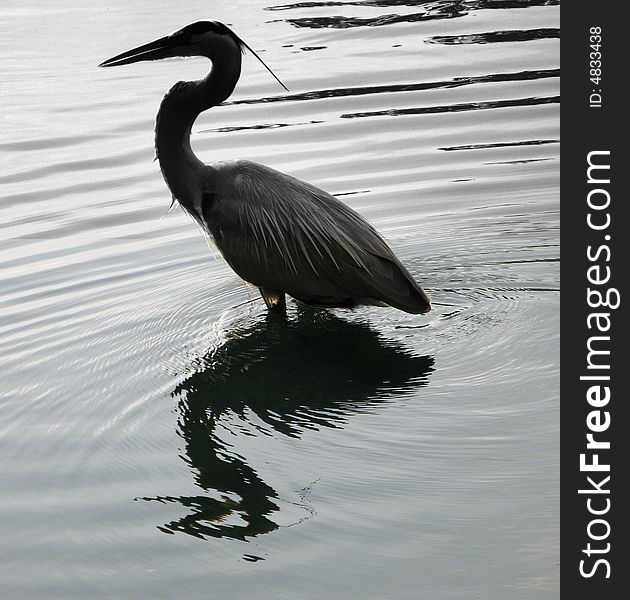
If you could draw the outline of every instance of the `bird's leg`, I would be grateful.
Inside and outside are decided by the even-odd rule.
[[[284,292],[268,288],[260,287],[259,290],[266,304],[267,308],[271,311],[284,314],[286,313],[286,301]]]

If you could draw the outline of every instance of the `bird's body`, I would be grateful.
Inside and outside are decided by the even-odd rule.
[[[372,226],[354,210],[319,188],[263,165],[243,160],[205,164],[196,157],[190,145],[191,127],[199,114],[230,96],[240,76],[242,47],[248,47],[224,25],[211,21],[201,21],[187,26],[164,38],[109,59],[102,67],[176,56],[200,55],[210,58],[213,66],[205,78],[191,82],[179,82],[165,95],[156,120],[156,153],[163,175],[173,196],[212,238],[226,261],[241,278],[259,288],[269,308],[284,308],[284,293],[312,305],[352,307],[361,304],[387,304],[410,313],[424,313],[431,309],[428,297]]]

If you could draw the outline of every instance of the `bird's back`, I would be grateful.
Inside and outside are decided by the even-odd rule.
[[[357,304],[385,303],[410,313],[424,313],[431,309],[429,298],[373,227],[362,217],[349,207],[321,189],[263,165],[247,161],[235,161],[214,164],[214,190],[204,195],[202,203],[203,220],[224,258],[243,279],[257,286],[282,291],[306,303],[331,306],[353,306]]]

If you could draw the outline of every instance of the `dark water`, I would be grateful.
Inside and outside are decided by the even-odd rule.
[[[559,2],[539,0],[297,2],[293,4],[206,2],[74,2],[40,3],[8,0],[2,4],[0,147],[0,457],[2,463],[0,581],[2,598],[371,598],[375,599],[554,598],[558,595],[558,306]],[[170,198],[153,157],[153,121],[162,95],[175,80],[200,77],[208,65],[201,58],[98,70],[99,61],[202,17],[230,23],[292,90],[286,94],[250,55],[232,99],[200,117],[194,128],[194,146],[205,161],[247,157],[312,182],[337,195],[372,221],[433,298],[434,312],[420,317],[380,308],[322,313],[290,305],[288,323],[268,318],[262,301],[233,274],[178,207],[167,213]]]

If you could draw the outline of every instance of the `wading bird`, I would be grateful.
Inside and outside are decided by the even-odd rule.
[[[193,152],[190,143],[191,127],[200,113],[226,100],[231,94],[240,76],[242,54],[247,48],[271,71],[257,55],[228,27],[216,21],[197,21],[161,38],[108,59],[98,66],[108,67],[173,57],[199,56],[209,58],[213,65],[202,80],[176,83],[164,97],[156,119],[155,146],[162,174],[173,196],[210,236],[227,262],[242,279],[257,287],[269,309],[285,311],[285,294],[310,305],[330,307],[352,307],[362,304],[389,305],[410,313],[424,313],[430,310],[430,299],[373,227],[354,210],[319,188],[263,165],[243,160],[203,164]]]

